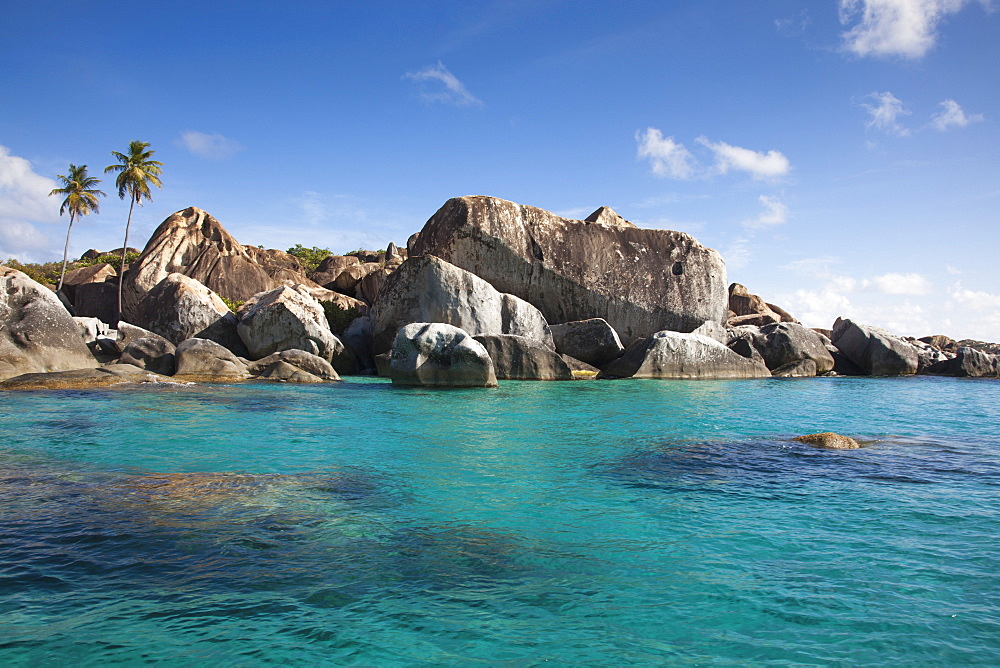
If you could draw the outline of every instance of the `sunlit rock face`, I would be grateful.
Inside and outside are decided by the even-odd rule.
[[[703,246],[688,233],[638,228],[604,206],[584,221],[566,219],[541,209],[491,197],[476,196],[450,199],[430,218],[411,246],[411,255],[435,255],[484,279],[501,292],[514,294],[536,306],[551,324],[601,317],[612,325],[624,344],[665,329],[690,332],[706,321],[724,322],[728,309],[728,283],[724,261],[716,251]]]

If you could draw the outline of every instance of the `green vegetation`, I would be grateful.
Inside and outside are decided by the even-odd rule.
[[[36,263],[22,263],[13,258],[11,258],[2,263],[6,266],[24,273],[37,282],[46,285],[50,285],[54,286],[60,279],[60,263],[56,262],[52,262],[40,264]]]
[[[125,262],[126,251],[131,218],[135,204],[142,205],[143,200],[151,199],[150,184],[162,189],[160,177],[162,170],[162,163],[151,159],[155,151],[149,150],[149,143],[133,140],[129,143],[128,154],[112,151],[111,155],[120,162],[106,167],[105,172],[119,172],[116,181],[119,197],[124,200],[128,194],[130,206],[126,227],[121,262]],[[124,281],[120,281],[118,293],[118,312],[121,313],[122,288]]]
[[[95,188],[101,180],[88,175],[86,165],[77,166],[71,163],[69,167],[69,175],[57,175],[63,184],[62,188],[53,189],[48,195],[66,195],[60,207],[60,216],[69,211],[69,223],[65,245],[61,272],[56,290],[62,289],[68,258],[68,250],[73,223],[78,217],[99,212],[98,196],[105,196],[103,192]]]
[[[110,264],[120,275],[123,256],[109,253],[101,255],[96,258],[83,258],[73,263],[74,268],[79,268],[102,264]],[[133,251],[129,251],[124,254],[124,264],[129,265],[136,261],[141,254]]]
[[[327,257],[333,254],[332,251],[326,248],[313,247],[309,248],[305,247],[300,244],[296,244],[295,246],[287,250],[288,253],[297,257],[304,268],[306,274],[311,273],[316,270],[320,263]]]
[[[356,307],[352,307],[345,309],[336,303],[331,301],[320,302],[324,309],[325,314],[331,330],[335,335],[341,335],[353,320],[362,315]]]
[[[233,300],[220,295],[220,297],[229,309],[235,314],[244,303],[244,300]]]

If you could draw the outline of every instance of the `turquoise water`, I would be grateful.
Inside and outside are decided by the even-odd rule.
[[[0,394],[0,665],[139,663],[285,665],[786,664],[999,665],[1000,652],[1000,382],[936,379],[829,379],[746,381],[504,382],[498,390],[405,390],[375,379],[324,386],[257,385],[172,387]],[[858,451],[823,451],[789,441],[790,436],[829,429],[874,442]]]

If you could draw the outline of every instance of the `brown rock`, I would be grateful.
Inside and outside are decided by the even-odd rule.
[[[500,291],[515,295],[538,307],[549,322],[568,322],[601,316],[613,326],[624,344],[663,329],[691,331],[707,320],[722,321],[726,311],[726,274],[724,262],[716,251],[706,248],[689,235],[673,231],[640,229],[624,223],[611,210],[598,210],[592,222],[564,219],[544,210],[490,197],[462,197],[449,200],[425,225],[410,251],[410,261],[417,255],[434,255],[484,279]]]
[[[76,295],[77,289],[79,285],[91,283],[99,283],[107,281],[109,278],[116,277],[117,273],[110,264],[100,264],[71,270],[66,273],[63,283],[63,291],[75,307]]]
[[[41,373],[28,373],[8,379],[0,383],[0,390],[50,390],[83,389],[129,384],[164,382],[173,382],[171,378],[164,376],[127,364],[116,364],[97,368]]]
[[[861,447],[857,441],[849,437],[831,432],[824,432],[794,437],[793,440],[827,449],[857,449]]]

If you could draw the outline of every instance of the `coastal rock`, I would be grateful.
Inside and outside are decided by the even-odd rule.
[[[131,322],[138,322],[135,310],[143,296],[170,274],[178,273],[194,279],[222,297],[239,301],[276,286],[276,282],[223,227],[216,219],[206,212],[194,206],[169,216],[155,231],[138,259],[130,269],[123,286],[123,317]]]
[[[129,384],[164,382],[168,383],[173,382],[171,378],[153,373],[128,364],[116,364],[103,367],[41,373],[30,373],[17,376],[0,382],[0,390],[50,390],[83,389]]]
[[[76,286],[74,290],[74,312],[77,316],[86,317],[95,317],[110,324],[115,323],[118,319],[117,296],[118,289],[116,281],[83,283]]]
[[[250,362],[247,366],[249,372],[254,375],[262,375],[267,368],[280,362],[297,368],[323,381],[339,381],[340,377],[328,361],[320,357],[302,350],[290,349],[274,353],[257,361]]]
[[[811,330],[797,323],[782,322],[761,327],[758,336],[754,338],[754,345],[760,353],[767,367],[773,371],[798,361],[808,359],[814,362],[817,374],[826,373],[834,368],[834,360],[819,335]],[[798,368],[800,372],[805,368],[800,365]]]
[[[0,265],[0,380],[31,372],[47,372],[96,367],[98,363],[82,338],[80,328],[55,294],[20,271]]]
[[[574,378],[595,378],[600,373],[600,369],[563,353],[561,357],[570,369],[573,374]]]
[[[75,307],[77,287],[84,284],[105,282],[109,279],[117,276],[117,273],[110,264],[99,264],[79,268],[67,271],[63,280],[62,290]]]
[[[123,352],[127,345],[141,338],[156,338],[169,343],[165,338],[145,329],[124,321],[119,321],[116,330],[116,341],[119,352]]]
[[[949,337],[944,335],[935,335],[931,336],[921,337],[918,340],[932,346],[938,350],[952,352],[957,352],[957,343]]]
[[[356,374],[375,373],[376,367],[372,349],[373,335],[373,327],[371,317],[363,316],[352,321],[340,338],[345,345],[354,355],[356,363]]]
[[[571,369],[559,354],[525,337],[513,335],[482,335],[472,337],[483,345],[493,363],[497,380],[573,380],[573,374]]]
[[[118,363],[130,365],[159,374],[170,376],[176,372],[175,346],[161,337],[147,337],[136,339],[127,344],[121,354]]]
[[[226,377],[233,379],[242,379],[247,377],[248,373],[247,366],[229,350],[211,339],[191,338],[180,343],[175,350],[176,370],[176,376],[190,376],[201,377],[205,376]]]
[[[602,377],[622,378],[707,379],[764,378],[772,375],[765,366],[737,354],[716,340],[702,335],[669,331],[662,331],[629,347],[623,356],[602,368]]]
[[[550,325],[549,329],[557,352],[574,358],[594,367],[601,367],[624,354],[624,348],[616,332],[604,318],[592,318],[586,320]]]
[[[329,255],[318,266],[316,270],[308,275],[309,279],[318,284],[329,289],[335,289],[330,286],[335,280],[346,268],[360,264],[360,260],[354,256]]]
[[[831,344],[826,347],[834,361],[834,366],[831,374],[841,376],[861,376],[865,375],[865,371],[852,361],[837,348]]]
[[[303,350],[330,361],[343,350],[343,345],[330,330],[323,308],[306,290],[284,286],[253,297],[249,311],[242,310],[237,330],[251,357],[258,359],[279,351],[291,349]]]
[[[917,339],[908,339],[905,340],[913,347],[917,354],[918,358],[918,368],[917,373],[926,373],[927,369],[936,364],[951,359],[955,356],[954,353],[947,353],[934,346]]]
[[[280,284],[310,284],[311,282],[306,276],[305,270],[296,256],[278,249],[265,249],[253,246],[243,246],[250,258],[263,269],[273,282]]]
[[[433,322],[449,324],[466,331],[472,336],[490,334],[511,334],[525,336],[549,348],[553,347],[546,320],[539,311],[530,304],[512,295],[501,293],[484,280],[473,274],[433,256],[425,255],[408,258],[389,278],[373,311],[373,351],[380,354],[391,346],[400,327],[415,322]]]
[[[362,278],[355,287],[355,293],[358,299],[370,305],[374,305],[378,298],[380,291],[391,274],[393,269],[382,267],[372,271]]]
[[[823,432],[795,437],[792,440],[808,444],[827,449],[857,449],[861,447],[857,441],[849,437],[831,432]]]
[[[837,348],[868,375],[887,376],[916,374],[919,362],[917,352],[910,344],[882,329],[855,323],[848,319],[838,318],[834,325],[832,341]]]
[[[239,354],[246,352],[236,332],[236,317],[218,295],[195,279],[178,273],[170,273],[142,298],[134,310],[134,324],[165,338],[176,345],[189,338],[211,339]]]
[[[1000,377],[1000,356],[988,354],[967,346],[958,347],[956,355],[953,359],[946,359],[933,364],[926,368],[924,372],[929,374],[976,378],[985,377],[993,378]]]
[[[448,324],[438,323],[412,323],[400,328],[393,344],[390,365],[390,374],[393,384],[440,387],[497,387],[497,381],[492,361],[485,348],[462,329]]]
[[[728,309],[733,314],[726,323],[731,326],[752,325],[760,327],[782,321],[782,316],[771,308],[762,298],[749,292],[746,287],[738,283],[732,283],[728,289]]]
[[[782,378],[816,377],[818,371],[816,362],[812,359],[796,359],[772,370],[772,376]]]
[[[83,341],[87,344],[94,343],[100,338],[106,337],[109,333],[109,325],[93,317],[82,317],[74,316],[73,319],[77,324]]]
[[[596,212],[592,222],[565,219],[544,210],[490,197],[451,198],[429,219],[411,248],[410,261],[417,255],[433,255],[485,279],[499,291],[515,295],[537,307],[549,322],[563,323],[601,316],[617,331],[624,345],[664,329],[691,331],[707,320],[724,321],[727,298],[725,265],[720,255],[684,233],[664,230],[638,229],[609,210]]]
[[[351,265],[345,268],[331,283],[325,284],[325,287],[350,296],[357,296],[357,286],[367,275],[373,272],[381,270],[382,266],[376,262],[370,262],[366,263]]]

